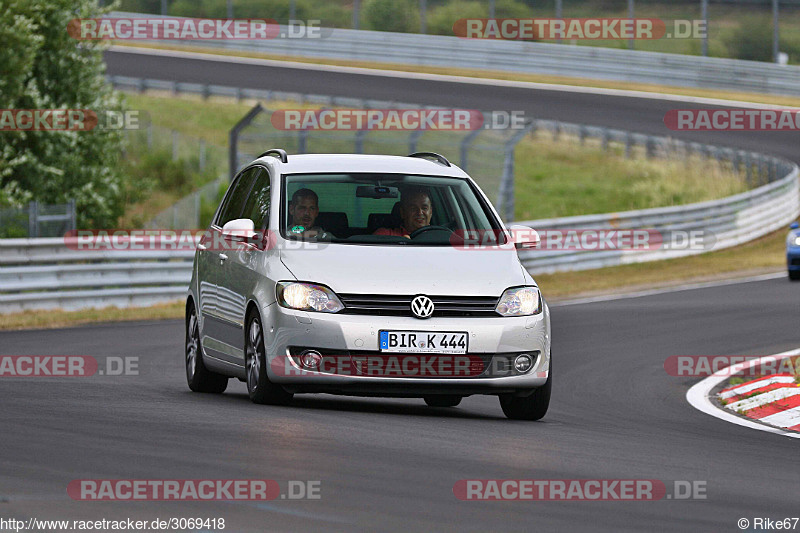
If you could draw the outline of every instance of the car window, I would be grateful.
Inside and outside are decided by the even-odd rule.
[[[318,197],[318,215],[313,224],[332,234],[332,243],[406,244],[449,244],[453,233],[464,235],[465,230],[491,231],[494,235],[503,227],[488,208],[487,201],[467,179],[451,177],[389,174],[295,174],[285,176],[281,198],[282,228],[291,227],[289,203],[294,193],[302,189],[311,191]],[[397,230],[403,228],[401,201],[405,192],[424,190],[430,201],[430,219],[427,226],[439,227],[426,230],[424,239],[401,239]],[[389,232],[396,235],[382,235]]]
[[[266,169],[262,169],[257,175],[253,186],[248,196],[244,206],[242,218],[248,218],[254,221],[255,229],[264,229],[268,223],[269,212],[270,208],[270,184],[271,182],[269,173]]]
[[[259,167],[254,167],[243,172],[237,179],[225,198],[216,223],[220,227],[230,221],[241,217],[244,207],[253,184],[261,170]]]

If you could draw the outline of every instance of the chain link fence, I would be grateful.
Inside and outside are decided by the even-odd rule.
[[[76,229],[76,209],[75,200],[62,204],[43,204],[34,201],[22,208],[0,208],[0,238],[24,238],[61,237],[66,233]]]

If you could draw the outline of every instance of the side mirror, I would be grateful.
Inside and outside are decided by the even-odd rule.
[[[222,235],[226,238],[240,242],[246,242],[255,238],[256,237],[255,226],[253,221],[249,219],[235,219],[225,223],[222,229]]]
[[[797,221],[790,223],[790,229],[796,229],[800,228],[800,223],[797,222]]]
[[[539,247],[540,243],[540,237],[537,231],[529,227],[522,225],[511,225],[507,228],[511,234],[512,241],[517,249],[530,249]]]

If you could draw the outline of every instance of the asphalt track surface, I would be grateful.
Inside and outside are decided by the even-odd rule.
[[[540,423],[506,421],[495,397],[472,396],[455,409],[426,407],[421,400],[352,398],[321,395],[298,396],[290,407],[255,406],[248,400],[244,385],[235,380],[223,396],[190,393],[184,381],[182,321],[172,321],[101,325],[37,332],[0,332],[0,355],[90,355],[102,362],[108,357],[139,357],[139,375],[74,378],[0,378],[0,517],[68,519],[204,517],[226,519],[226,531],[373,530],[454,531],[520,530],[569,531],[738,531],[738,518],[799,516],[800,512],[796,440],[737,426],[698,412],[684,401],[686,390],[698,379],[669,377],[662,366],[669,355],[771,354],[797,348],[800,284],[777,279],[552,308],[555,382],[550,412]],[[350,80],[350,95],[496,109],[537,109],[537,116],[663,133],[657,106],[675,107],[668,103],[536,91],[477,89],[459,85],[459,92],[428,83],[355,77]],[[288,480],[319,480],[322,488],[320,500],[255,503],[189,502],[84,502],[70,500],[65,489],[74,479],[275,479],[285,493]],[[453,485],[460,479],[658,479],[671,491],[674,480],[706,482],[707,499],[628,502],[465,502],[454,498]],[[336,76],[313,82],[297,72],[225,73],[227,67],[186,64],[152,65],[109,56],[111,73],[195,81],[248,80],[246,85],[324,93],[345,93],[347,77]],[[726,144],[765,150],[797,160],[796,137],[751,134],[723,136]],[[710,134],[702,140],[723,143]]]

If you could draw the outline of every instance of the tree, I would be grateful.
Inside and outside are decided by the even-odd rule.
[[[70,19],[96,17],[101,12],[96,0],[0,0],[0,33],[0,109],[90,109],[101,115],[108,111],[122,111],[122,101],[104,79],[103,45],[98,42],[74,40],[66,31]],[[75,198],[78,208],[78,222],[81,227],[106,227],[114,225],[123,208],[124,179],[118,164],[122,155],[123,141],[120,131],[96,128],[90,131],[0,131],[0,205],[20,206],[31,200],[49,203],[62,203]]]

